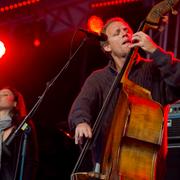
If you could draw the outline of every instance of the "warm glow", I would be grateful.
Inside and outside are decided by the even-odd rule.
[[[3,42],[1,40],[0,43],[0,57],[1,59],[4,54],[5,54],[6,50],[6,49]]]
[[[101,32],[103,25],[103,20],[99,17],[95,16],[91,16],[88,20],[88,29],[91,31],[99,33]]]

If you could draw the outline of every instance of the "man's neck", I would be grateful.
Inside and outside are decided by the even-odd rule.
[[[124,64],[125,60],[125,58],[123,57],[120,58],[116,56],[117,57],[113,57],[117,71],[119,72],[122,68]]]

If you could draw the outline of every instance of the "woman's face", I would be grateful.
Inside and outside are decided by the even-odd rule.
[[[10,110],[17,105],[16,104],[16,103],[13,92],[9,89],[1,89],[0,92],[0,110],[8,110],[8,109]]]

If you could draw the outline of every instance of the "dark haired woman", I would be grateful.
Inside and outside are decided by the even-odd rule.
[[[19,132],[18,134],[12,141],[9,145],[5,147],[4,145],[7,139],[13,130],[21,123],[23,119],[26,115],[26,109],[23,97],[18,91],[12,88],[8,87],[0,88],[0,180],[35,180],[38,164],[38,148],[35,128],[32,120],[28,120],[28,126],[30,130],[27,136],[25,155],[25,160],[21,159],[22,147],[23,142],[24,138],[24,131]]]

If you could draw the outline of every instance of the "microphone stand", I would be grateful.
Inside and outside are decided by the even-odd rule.
[[[43,100],[46,94],[52,85],[54,85],[55,82],[58,78],[68,67],[70,63],[74,57],[80,49],[84,44],[87,39],[87,37],[84,37],[79,46],[73,54],[69,59],[65,65],[62,68],[57,75],[48,82],[46,83],[46,87],[41,96],[38,97],[38,100],[29,112],[25,117],[21,123],[19,124],[17,128],[15,128],[3,144],[4,150],[7,153],[9,153],[8,147],[11,143],[13,140],[17,135],[20,130],[24,131],[24,136],[22,152],[21,153],[22,159],[20,167],[20,175],[19,180],[22,180],[24,164],[25,153],[27,141],[27,135],[30,133],[27,133],[27,129],[29,129],[27,122],[35,113]],[[18,159],[20,158],[19,156]],[[15,175],[16,177],[16,172]],[[18,161],[19,163],[19,160]]]
[[[19,158],[21,158],[20,171],[19,176],[19,180],[23,180],[24,165],[25,163],[26,149],[27,142],[28,136],[31,130],[31,128],[29,125],[24,131],[23,135],[24,135],[22,143],[22,145],[21,149],[19,153],[20,153],[19,156],[20,154]],[[16,173],[14,178],[15,180],[16,175]],[[17,168],[16,169],[17,171]]]
[[[72,56],[71,56],[67,62],[62,68],[59,72],[53,79],[46,83],[46,87],[41,96],[38,97],[38,100],[33,107],[25,117],[18,127],[11,133],[5,143],[6,146],[9,146],[12,141],[21,129],[22,130],[24,131],[28,125],[27,124],[26,122],[34,115],[44,98],[46,94],[52,85],[54,85],[55,82],[58,78],[67,68],[72,60],[79,50],[84,44],[87,39],[86,36],[81,42],[79,46]]]

